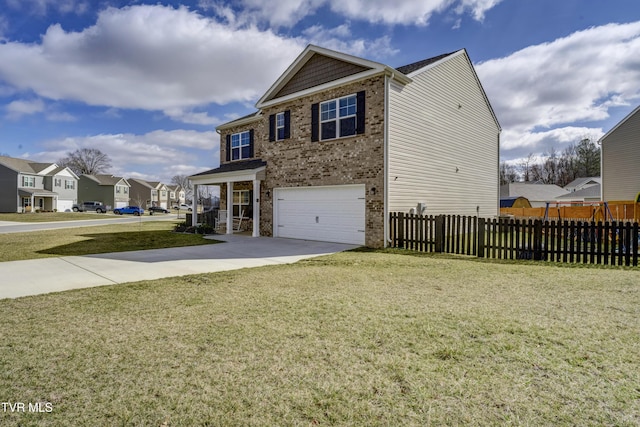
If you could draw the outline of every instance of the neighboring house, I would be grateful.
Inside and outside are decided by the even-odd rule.
[[[38,163],[23,159],[0,156],[0,212],[18,212],[42,210],[47,211],[70,211],[72,207],[77,201],[78,178],[68,167],[60,167],[54,163]]]
[[[500,197],[504,199],[516,197],[525,197],[533,208],[540,207],[546,207],[547,202],[554,202],[559,197],[568,194],[569,191],[554,184],[543,184],[528,182],[518,182],[506,184],[500,187]]]
[[[157,198],[157,190],[148,182],[144,180],[135,178],[130,178],[126,181],[130,184],[129,197],[129,205],[138,206],[147,209],[154,205],[152,204],[155,198]]]
[[[607,202],[616,201],[637,201],[640,196],[640,105],[616,125],[597,142],[601,145],[602,200]]]
[[[596,183],[595,185],[589,185],[582,188],[557,197],[556,196],[556,201],[563,202],[586,203],[587,202],[601,202],[601,185]]]
[[[601,186],[601,177],[584,177],[582,178],[578,178],[563,187],[565,189],[571,192],[573,192],[594,186]]]
[[[186,203],[186,195],[184,190],[181,186],[176,184],[177,185],[166,185],[169,192],[169,207],[178,206],[182,204]]]
[[[499,207],[498,176],[500,127],[465,49],[445,54],[395,69],[380,63],[309,45],[256,104],[258,112],[217,127],[221,136],[220,167],[191,176],[195,195],[198,185],[221,185],[221,209],[236,217],[242,213],[251,225],[253,236],[261,235],[349,243],[382,248],[388,241],[388,220],[390,212],[416,209],[425,214],[497,215]]]
[[[151,206],[158,206],[166,209],[170,207],[169,192],[166,185],[160,182],[147,182],[151,185],[155,191],[152,194],[152,202]]]
[[[79,179],[78,197],[79,203],[90,201],[97,201],[101,202],[110,210],[127,206],[129,203],[129,198],[130,183],[124,178],[111,175],[81,175]]]

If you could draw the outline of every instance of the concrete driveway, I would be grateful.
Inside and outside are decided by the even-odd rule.
[[[241,235],[220,235],[214,237],[225,242],[218,244],[138,251],[5,262],[0,263],[0,298],[13,298],[83,288],[194,274],[207,273],[268,265],[293,263],[300,260],[356,248],[357,246],[344,244],[264,237],[255,238]]]

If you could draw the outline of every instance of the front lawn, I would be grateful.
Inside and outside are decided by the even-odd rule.
[[[0,213],[0,221],[21,222],[46,222],[69,221],[83,220],[100,219],[104,219],[105,215],[112,216],[112,214],[102,214],[83,212],[37,212],[33,213]]]
[[[189,233],[172,233],[174,223],[166,221],[150,221],[144,222],[73,228],[20,233],[0,234],[0,262],[60,256],[81,255],[187,246],[217,243],[215,240],[205,239],[200,235]]]
[[[39,403],[51,413],[0,413],[0,425],[144,425],[157,426],[376,425],[387,426],[586,425],[637,426],[640,422],[640,272],[636,270],[566,268],[546,264],[504,263],[380,252],[350,252],[283,265],[150,281],[0,301],[0,397],[7,402]]]

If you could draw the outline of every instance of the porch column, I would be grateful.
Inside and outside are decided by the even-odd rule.
[[[260,237],[260,229],[259,225],[260,217],[260,180],[254,179],[253,182],[253,197],[254,195],[253,204],[253,230],[252,237]]]
[[[227,183],[227,229],[226,234],[233,234],[233,182],[229,181]]]
[[[193,187],[192,214],[192,226],[195,227],[197,226],[197,203],[198,185],[194,183]]]
[[[32,194],[30,198],[31,206],[31,213],[35,213],[35,196]]]

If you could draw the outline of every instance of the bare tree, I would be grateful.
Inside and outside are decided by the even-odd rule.
[[[97,149],[91,148],[82,148],[75,151],[67,153],[67,156],[57,161],[57,165],[69,167],[72,171],[78,175],[85,174],[90,175],[94,175],[102,173],[106,173],[111,166],[111,161],[108,155]]]
[[[509,183],[516,182],[518,179],[518,175],[516,167],[513,165],[509,164],[505,161],[500,163],[500,170],[499,168],[500,176],[500,185],[505,185]]]
[[[523,181],[527,182],[532,181],[531,171],[531,167],[535,164],[535,156],[533,153],[529,153],[529,154],[526,159],[522,160],[520,164],[521,173],[523,180]]]

